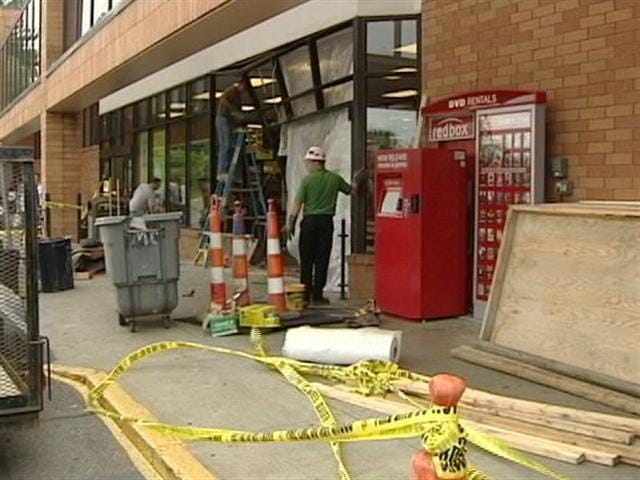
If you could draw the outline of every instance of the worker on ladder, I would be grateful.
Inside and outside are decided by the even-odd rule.
[[[242,110],[241,96],[247,89],[244,80],[234,84],[225,90],[219,99],[215,122],[218,146],[218,154],[217,179],[220,182],[226,182],[233,154],[233,130],[244,123],[244,116]]]

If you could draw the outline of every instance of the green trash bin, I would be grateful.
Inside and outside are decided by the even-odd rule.
[[[181,212],[173,212],[158,214],[150,214],[139,217],[117,216],[99,218],[95,223],[104,246],[106,270],[116,288],[118,309],[118,318],[120,325],[129,325],[135,331],[136,321],[139,317],[161,316],[168,328],[171,312],[176,308],[178,301],[177,285],[180,275],[179,252],[179,243]],[[144,226],[131,222],[135,218],[144,220]]]

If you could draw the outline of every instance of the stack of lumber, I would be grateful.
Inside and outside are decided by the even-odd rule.
[[[463,359],[617,407],[628,412],[640,414],[640,348],[638,340],[640,323],[640,204],[631,202],[602,202],[598,203],[516,206],[510,210],[479,342],[474,351],[457,350],[454,355]]]
[[[83,240],[80,245],[75,246],[72,253],[72,257],[76,280],[88,280],[98,273],[104,272],[105,268],[104,249],[100,242],[87,240]]]
[[[459,406],[460,417],[464,426],[488,433],[506,442],[512,447],[521,451],[573,464],[589,462],[610,466],[623,463],[640,466],[640,419],[600,413],[497,395],[473,389],[466,389]],[[314,383],[320,392],[329,397],[389,415],[414,411],[417,407],[411,405],[395,395],[388,395],[385,399],[377,397],[366,397],[353,392],[347,385],[331,386],[319,383]],[[407,394],[415,396],[426,407],[429,394],[427,383],[404,381],[396,384],[398,388]]]

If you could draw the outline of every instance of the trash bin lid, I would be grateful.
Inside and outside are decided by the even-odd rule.
[[[38,240],[38,244],[42,245],[53,244],[71,242],[71,238],[69,237],[49,237],[47,238],[39,238]]]
[[[144,221],[154,222],[161,221],[179,221],[182,217],[182,212],[169,212],[165,213],[161,213],[147,214],[143,215]]]
[[[128,218],[127,216],[110,216],[108,217],[101,217],[97,218],[94,225],[98,227],[103,226],[110,225],[114,225],[125,222]]]

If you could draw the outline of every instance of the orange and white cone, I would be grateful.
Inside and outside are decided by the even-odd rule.
[[[233,277],[234,297],[238,306],[245,306],[250,303],[249,290],[248,267],[247,248],[245,234],[245,228],[244,215],[242,211],[242,205],[240,201],[234,201],[233,228],[232,251],[233,258],[232,263]]]
[[[210,220],[210,271],[211,275],[210,282],[212,307],[219,310],[224,309],[226,304],[226,286],[224,280],[224,258],[222,232],[222,205],[220,199],[216,195],[212,195],[211,199]]]
[[[268,283],[267,288],[269,303],[275,306],[278,311],[286,311],[286,301],[284,283],[284,263],[280,243],[280,229],[277,212],[275,208],[275,203],[273,199],[268,199],[267,226],[267,254],[268,276]]]

